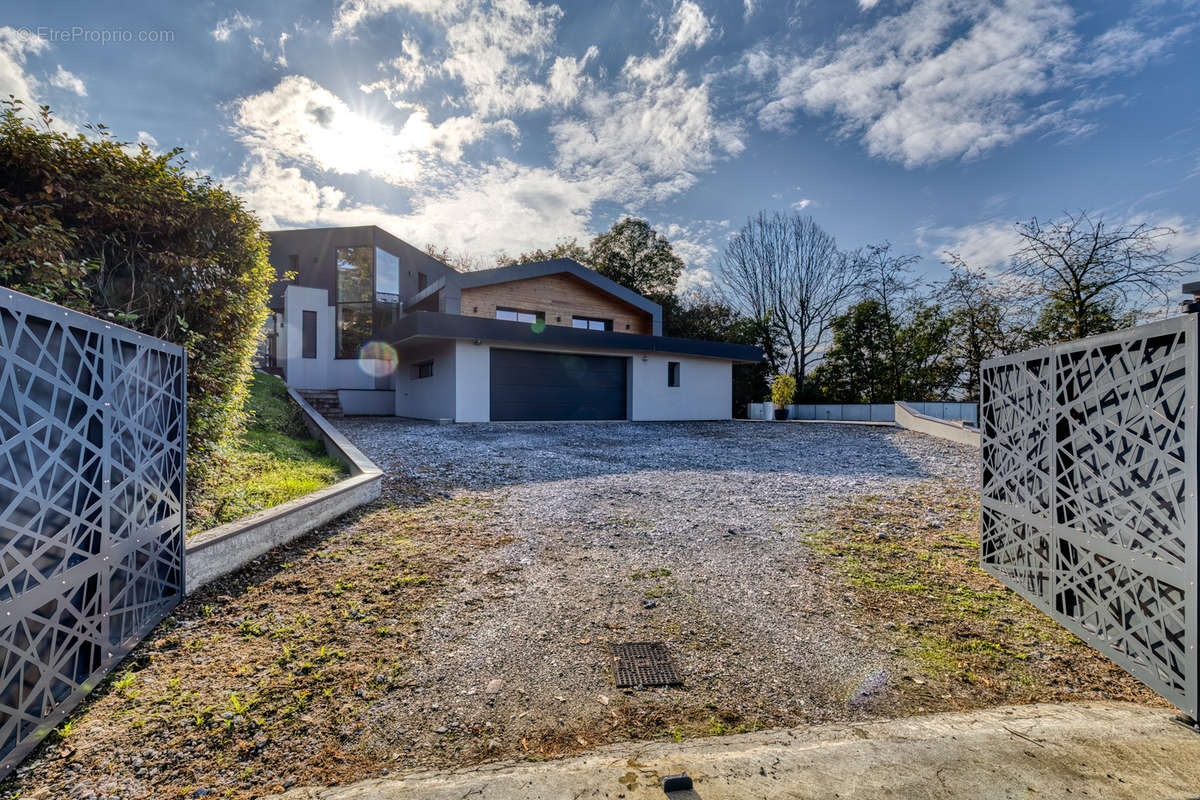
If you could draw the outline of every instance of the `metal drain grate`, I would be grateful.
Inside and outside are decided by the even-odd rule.
[[[615,685],[619,688],[643,686],[667,686],[678,685],[682,683],[675,664],[663,642],[634,642],[619,644],[610,644],[610,656]]]

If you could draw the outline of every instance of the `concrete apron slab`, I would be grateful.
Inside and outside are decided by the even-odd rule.
[[[607,747],[579,757],[549,762],[496,763],[465,770],[417,773],[328,788],[296,788],[279,797],[289,800],[554,800],[594,798],[665,798],[658,779],[684,770],[695,780],[693,792],[674,792],[668,797],[713,800],[797,798],[974,798],[1078,797],[1147,799],[1200,798],[1200,736],[1172,723],[1169,711],[1115,703],[1022,705],[968,713],[951,713],[858,724],[823,725],[682,742],[630,743]]]

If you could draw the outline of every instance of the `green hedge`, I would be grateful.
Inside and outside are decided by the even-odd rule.
[[[0,284],[56,302],[185,346],[189,356],[188,383],[189,485],[194,487],[221,449],[242,431],[253,356],[265,318],[273,270],[268,263],[268,242],[257,221],[236,196],[187,169],[178,148],[163,155],[113,139],[102,126],[89,127],[89,135],[64,133],[56,128],[46,106],[33,115],[11,98],[0,106]]]

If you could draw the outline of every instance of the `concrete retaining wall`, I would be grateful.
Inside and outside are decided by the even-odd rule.
[[[289,388],[289,394],[301,409],[311,435],[323,442],[329,455],[344,464],[350,475],[341,481],[318,491],[198,534],[188,539],[186,550],[186,593],[190,594],[214,579],[237,569],[274,548],[287,543],[378,497],[381,490],[382,471],[303,400],[295,390]]]
[[[921,413],[910,404],[897,401],[895,405],[895,422],[900,427],[978,448],[981,446],[980,433],[977,429],[967,428],[963,423],[940,419]]]

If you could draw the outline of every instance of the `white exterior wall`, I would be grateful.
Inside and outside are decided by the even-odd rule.
[[[732,418],[732,361],[652,353],[645,356],[634,354],[631,364],[631,399],[630,418],[635,421],[724,420]],[[680,362],[680,386],[668,387],[668,362]]]
[[[394,381],[395,391],[395,412],[397,416],[425,419],[456,419],[456,341],[442,341],[404,348],[400,353]],[[415,365],[429,360],[433,361],[433,377],[417,379],[415,375]],[[484,391],[488,388],[485,382]]]
[[[456,372],[455,390],[456,401],[454,418],[456,422],[486,422],[490,420],[490,346],[482,344],[477,345],[470,341],[460,340],[456,344],[455,368]]]
[[[349,415],[385,415],[389,416],[395,414],[395,399],[393,390],[348,390],[344,389],[338,391],[339,402],[344,414]]]
[[[279,332],[281,343],[279,358],[285,365],[286,380],[289,386],[299,389],[344,389],[377,390],[376,382],[373,374],[363,368],[377,364],[376,360],[342,359],[335,358],[336,330],[335,309],[327,303],[328,293],[322,289],[291,285],[285,288],[283,324]],[[302,358],[303,315],[304,310],[317,311],[317,358]]]
[[[490,351],[492,347],[603,356],[625,357],[629,365],[627,413],[632,421],[726,420],[732,417],[732,363],[727,360],[649,353],[632,353],[628,351],[569,348],[523,347],[505,342],[485,342],[477,345],[468,340],[454,342],[454,413],[422,414],[410,412],[404,415],[425,418],[453,417],[456,422],[485,422],[490,420]],[[672,361],[680,363],[680,387],[667,386],[667,364]],[[397,382],[397,410],[402,402],[402,376]],[[417,360],[406,355],[401,358],[403,370],[406,361],[413,362]]]

